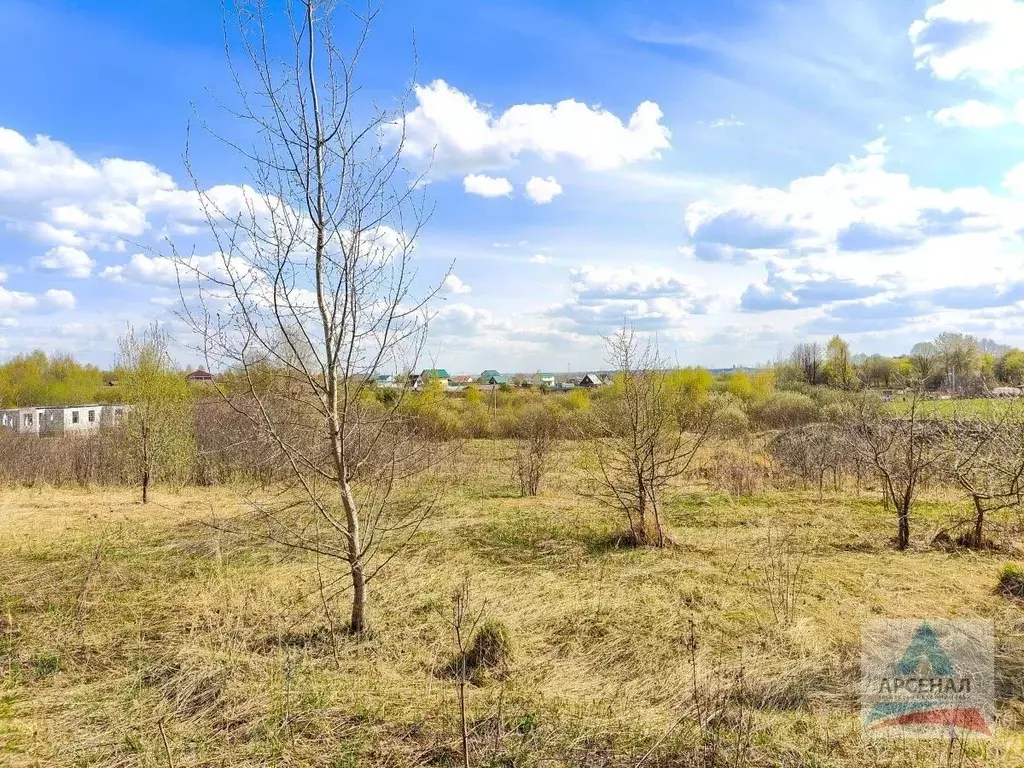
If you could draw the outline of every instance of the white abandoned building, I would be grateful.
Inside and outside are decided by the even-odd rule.
[[[41,436],[68,434],[85,434],[104,427],[119,426],[125,406],[117,404],[86,404],[66,407],[35,407],[0,410],[0,429],[22,434]]]

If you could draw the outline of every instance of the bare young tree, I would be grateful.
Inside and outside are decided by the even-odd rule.
[[[518,483],[522,496],[537,496],[541,482],[548,469],[559,431],[558,416],[549,408],[543,405],[527,407],[519,417],[513,429],[513,443],[514,449],[513,460],[514,478]]]
[[[913,505],[923,483],[937,471],[945,453],[935,422],[924,417],[922,410],[922,388],[918,384],[908,388],[909,396],[901,413],[889,413],[882,409],[878,400],[867,394],[860,398],[853,418],[851,447],[857,451],[868,465],[875,469],[882,483],[884,498],[896,510],[898,525],[897,546],[900,551],[907,549],[910,542],[910,519]]]
[[[827,479],[830,475],[833,487],[838,490],[844,467],[844,458],[847,451],[848,436],[843,426],[824,422],[818,422],[784,430],[770,441],[769,449],[779,468],[796,475],[806,484],[811,483],[817,486],[820,501],[823,495]]]
[[[209,258],[175,252],[185,320],[198,333],[209,368],[233,371],[233,389],[220,388],[227,402],[254,427],[285,464],[297,495],[283,508],[261,510],[266,538],[342,562],[351,593],[350,631],[367,630],[368,587],[373,578],[417,530],[431,503],[412,499],[403,481],[422,468],[431,452],[421,447],[400,409],[403,390],[387,404],[371,397],[371,379],[378,373],[414,369],[425,339],[430,301],[446,275],[431,284],[419,281],[413,261],[414,244],[429,214],[420,191],[422,178],[404,168],[405,101],[383,108],[362,98],[356,72],[379,7],[370,1],[360,9],[323,0],[295,0],[275,22],[263,0],[237,1],[231,14],[238,27],[227,36],[228,59],[238,91],[238,106],[226,108],[255,139],[251,147],[211,131],[243,157],[251,180],[232,198],[216,187],[205,190],[188,162],[200,205],[218,250]],[[344,53],[334,35],[342,28],[353,33],[353,45]],[[248,71],[243,75],[235,66],[238,48]]]
[[[662,513],[663,496],[670,483],[687,471],[701,447],[711,435],[716,413],[715,407],[685,401],[670,388],[657,348],[651,341],[642,341],[629,326],[606,339],[608,363],[617,371],[610,395],[602,399],[595,412],[599,427],[596,448],[597,470],[593,478],[593,495],[626,515],[631,540],[636,544],[663,547],[667,544]]]
[[[984,544],[985,522],[989,515],[1008,509],[1020,509],[1024,494],[1024,411],[1019,402],[1011,401],[986,418],[952,418],[947,436],[947,451],[950,457],[946,463],[949,476],[963,489],[970,498],[974,508],[974,519],[969,541],[970,547],[981,548]]]

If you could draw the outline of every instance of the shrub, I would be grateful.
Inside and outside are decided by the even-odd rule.
[[[741,400],[747,400],[752,398],[754,394],[754,390],[753,383],[749,375],[744,371],[737,371],[728,376],[725,384],[725,388],[728,393],[734,397]]]
[[[744,435],[749,431],[750,421],[746,413],[737,404],[730,404],[719,411],[715,420],[715,432],[724,437],[735,437]]]
[[[467,437],[475,439],[488,438],[492,436],[492,426],[490,414],[486,406],[481,403],[468,403],[462,414],[462,423],[464,432]]]
[[[464,392],[464,397],[468,405],[469,404],[479,404],[483,402],[483,396],[480,390],[472,384],[467,386]]]
[[[702,473],[710,488],[717,491],[724,491],[734,496],[751,496],[765,490],[769,483],[769,468],[763,458],[735,444],[727,443],[717,447],[713,452],[703,468]]]
[[[567,408],[574,411],[581,411],[589,409],[590,405],[590,398],[588,393],[585,389],[579,388],[575,388],[566,395],[564,401]]]
[[[382,404],[391,405],[398,401],[400,393],[397,387],[380,387],[373,390],[375,396]]]
[[[1014,564],[1007,564],[1002,568],[999,578],[999,589],[1005,596],[1024,599],[1024,567]]]
[[[449,408],[442,405],[437,407],[431,407],[423,409],[420,414],[420,425],[424,438],[436,440],[453,440],[462,434],[463,426],[458,414]]]
[[[463,657],[455,661],[461,669],[463,663],[468,678],[477,680],[482,672],[505,673],[513,657],[513,649],[511,633],[504,623],[496,619],[486,619],[481,623]]]
[[[808,424],[819,420],[821,415],[818,406],[812,398],[800,393],[788,391],[781,391],[773,394],[752,408],[750,414],[752,421],[762,427],[770,429],[784,429]]]
[[[542,478],[547,470],[560,426],[558,415],[554,410],[540,403],[524,408],[513,428],[514,444],[514,455],[513,474],[523,496],[537,496]]]

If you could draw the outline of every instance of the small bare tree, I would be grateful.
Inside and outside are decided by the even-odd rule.
[[[541,482],[549,468],[552,453],[555,447],[559,432],[559,423],[557,415],[550,409],[541,404],[526,408],[519,416],[513,430],[514,453],[513,458],[514,478],[518,483],[522,496],[534,496],[538,494]]]
[[[189,165],[202,211],[218,247],[212,258],[175,253],[186,321],[198,333],[210,369],[232,370],[233,390],[220,389],[230,406],[251,422],[288,468],[297,498],[276,509],[261,508],[263,536],[285,545],[314,552],[344,565],[351,592],[350,631],[365,631],[370,580],[416,531],[432,504],[413,498],[405,481],[436,453],[420,444],[401,410],[403,388],[386,404],[370,396],[376,373],[414,369],[425,338],[430,302],[443,279],[429,285],[418,280],[412,257],[418,234],[429,215],[419,191],[422,178],[406,171],[402,162],[405,139],[404,101],[389,109],[361,100],[356,71],[379,7],[368,1],[361,10],[324,0],[299,0],[286,6],[282,39],[276,38],[265,2],[237,0],[233,12],[239,33],[228,42],[229,62],[238,87],[239,105],[228,112],[247,126],[257,143],[252,149],[215,134],[243,156],[252,179],[232,200],[215,188],[204,190]],[[336,24],[355,31],[353,48],[344,54],[335,38]],[[240,47],[251,74],[238,74],[232,51]]]
[[[463,768],[470,768],[469,733],[466,703],[466,687],[471,675],[467,662],[470,642],[483,615],[483,605],[474,613],[471,602],[469,580],[467,576],[452,598],[452,613],[450,621],[456,643],[457,653],[453,668],[458,685],[458,697],[460,721],[461,749]]]
[[[985,522],[989,515],[1008,509],[1020,509],[1024,494],[1024,411],[1019,402],[1010,401],[989,417],[955,418],[951,420],[947,437],[947,451],[950,458],[946,463],[948,474],[969,496],[974,508],[974,519],[969,541],[970,547],[981,548],[984,544]]]
[[[769,447],[778,467],[797,475],[804,484],[811,483],[817,486],[819,502],[823,496],[826,480],[830,476],[834,488],[838,491],[844,462],[844,455],[847,450],[847,430],[841,426],[825,422],[820,422],[791,428],[782,432],[770,441]]]
[[[656,346],[653,342],[639,340],[633,328],[625,327],[606,340],[608,361],[617,372],[609,395],[601,399],[595,413],[599,428],[595,444],[597,465],[589,493],[623,512],[628,522],[630,539],[636,544],[663,547],[667,544],[662,513],[663,496],[671,482],[685,473],[712,432],[716,409],[705,404],[689,402],[670,387]]]
[[[876,398],[868,393],[860,397],[853,417],[851,445],[877,473],[882,483],[884,499],[896,510],[898,526],[896,543],[899,550],[906,550],[910,542],[910,519],[913,506],[922,484],[936,472],[945,454],[941,438],[934,421],[924,418],[922,411],[922,390],[919,383],[908,387],[908,396],[901,413],[887,413]]]

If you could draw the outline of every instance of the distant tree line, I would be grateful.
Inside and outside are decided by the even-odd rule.
[[[907,354],[893,356],[853,354],[847,341],[836,334],[827,344],[815,341],[797,343],[788,357],[755,370],[738,369],[718,378],[699,366],[671,371],[676,386],[697,391],[722,390],[745,402],[765,398],[777,389],[784,390],[810,385],[845,390],[898,388],[915,381],[926,391],[946,390],[959,396],[983,395],[998,386],[1024,387],[1024,351],[964,333],[940,333],[934,340],[916,343]],[[92,402],[123,402],[118,372],[79,362],[67,353],[48,355],[40,349],[27,354],[18,355],[0,365],[0,408],[71,405]],[[226,370],[217,377],[223,390],[244,390],[242,371]],[[472,387],[462,394],[474,404],[483,399],[478,389]],[[446,394],[440,390],[423,399],[433,401]],[[213,392],[197,390],[196,397],[211,396]],[[395,395],[390,391],[380,391],[382,399]],[[513,388],[502,387],[503,394]]]
[[[919,382],[925,391],[945,390],[960,396],[983,395],[997,386],[1021,386],[1024,382],[1024,351],[968,334],[946,332],[938,335],[934,340],[915,344],[907,354],[890,357],[879,355],[853,355],[847,342],[836,334],[826,345],[816,341],[797,343],[788,358],[777,362],[775,366],[778,384],[783,389],[796,383],[850,390],[869,388],[890,389],[910,381]]]
[[[0,408],[23,407],[41,405],[68,405],[92,402],[105,402],[103,388],[109,376],[95,366],[79,363],[69,354],[56,354],[50,357],[40,349],[28,354],[18,355],[0,365]]]

